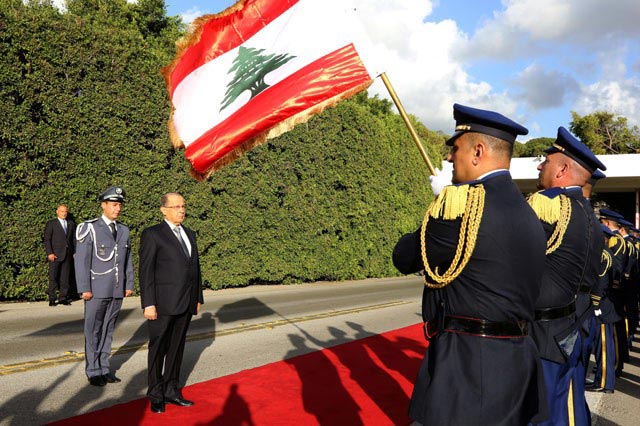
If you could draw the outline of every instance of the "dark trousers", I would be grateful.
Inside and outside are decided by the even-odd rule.
[[[189,312],[179,315],[158,315],[157,320],[147,320],[150,335],[148,354],[148,389],[147,396],[153,402],[160,402],[167,398],[171,399],[181,397],[179,389],[179,376],[183,355],[187,331],[192,316]]]
[[[52,262],[49,262],[49,280],[48,297],[50,302],[56,301],[56,293],[59,289],[58,301],[66,300],[69,296],[70,282],[73,259],[73,255],[68,252],[65,258],[62,262],[56,260]]]
[[[598,324],[595,351],[596,371],[594,379],[594,386],[610,390],[614,390],[615,384],[616,349],[614,337],[614,324]]]
[[[621,374],[623,370],[625,361],[627,364],[629,361],[629,355],[627,327],[627,320],[628,319],[624,318],[614,324],[614,336],[616,347],[616,366],[615,368],[617,376]]]

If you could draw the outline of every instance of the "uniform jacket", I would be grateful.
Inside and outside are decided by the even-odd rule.
[[[415,385],[410,408],[411,417],[426,425],[525,425],[537,415],[546,417],[546,399],[538,352],[532,338],[487,338],[457,333],[444,332],[431,339]],[[474,251],[468,263],[457,278],[442,289],[424,288],[422,310],[423,319],[428,322],[437,316],[439,303],[445,304],[445,314],[496,321],[533,320],[534,305],[539,293],[545,258],[545,236],[542,226],[507,172],[497,172],[481,182],[486,191],[484,208]],[[454,257],[462,220],[430,219],[426,231],[426,253],[431,269],[446,270]],[[402,273],[412,273],[424,269],[420,244],[420,229],[413,233],[403,236],[396,245],[393,255],[394,264]]]
[[[191,230],[182,226],[188,237],[191,247],[191,256],[187,257],[175,235],[165,220],[160,223],[146,229],[142,233],[139,253],[140,261],[139,274],[142,308],[155,305],[158,313],[164,315],[179,315],[188,311],[194,315],[197,311],[197,303],[204,303],[202,289],[201,273],[195,233]]]
[[[75,224],[73,221],[67,220],[67,232],[66,234],[59,220],[56,218],[46,222],[43,239],[46,252],[47,255],[54,254],[58,257],[56,260],[60,262],[64,261],[68,253],[73,254],[75,250],[75,240],[74,236],[75,232]]]
[[[595,308],[600,310],[602,314],[597,317],[599,322],[607,324],[618,322],[621,318],[616,312],[614,304],[610,297],[612,291],[613,279],[615,272],[613,262],[609,261],[613,257],[610,249],[605,246],[603,255],[601,263],[601,267],[596,285],[592,291],[592,295],[599,299]]]
[[[542,286],[536,305],[536,309],[560,307],[575,301],[581,284],[592,287],[599,271],[602,250],[604,245],[601,228],[588,201],[584,197],[579,189],[566,191],[559,188],[553,195],[563,193],[568,197],[571,203],[571,216],[561,244],[556,250],[546,256]],[[589,301],[576,304],[576,314],[559,319],[535,321],[532,326],[532,335],[538,346],[542,358],[559,363],[565,363],[567,353],[572,351],[568,348],[561,348],[559,341],[577,332],[581,324],[578,319],[589,307]],[[555,225],[543,223],[548,238],[554,231]]]
[[[128,227],[116,221],[117,240],[114,240],[110,229],[100,217],[80,224],[76,231],[76,253],[74,261],[78,293],[92,292],[94,298],[124,298],[124,290],[133,290],[134,276],[131,254],[130,233]]]

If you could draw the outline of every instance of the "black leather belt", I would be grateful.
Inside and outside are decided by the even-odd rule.
[[[448,332],[471,335],[490,338],[516,338],[528,336],[528,326],[526,321],[509,322],[487,321],[489,320],[452,316],[445,316],[443,320],[443,324],[439,325],[436,321],[429,321],[424,323],[425,336],[429,339],[441,332]]]
[[[570,303],[564,306],[548,308],[538,309],[535,310],[535,321],[541,321],[552,320],[561,318],[566,317],[570,315],[575,313],[575,300]]]
[[[591,288],[588,286],[584,285],[580,285],[578,292],[581,293],[589,293],[591,292]]]

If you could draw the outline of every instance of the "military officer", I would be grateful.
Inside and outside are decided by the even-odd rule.
[[[594,342],[599,325],[593,312],[595,304],[600,302],[601,291],[597,285],[602,279],[596,279],[595,282],[589,280],[579,288],[576,300],[576,310],[579,318],[583,318],[582,325],[582,343],[581,354],[573,374],[572,382],[577,384],[571,387],[573,394],[573,416],[576,421],[575,424],[589,424],[591,415],[584,393],[587,377],[587,371],[591,354],[593,352]],[[582,188],[584,198],[589,201],[595,186],[598,182],[607,176],[599,170],[595,170],[587,182]]]
[[[626,302],[623,285],[624,283],[624,273],[629,261],[629,256],[627,244],[620,231],[620,222],[624,221],[624,217],[619,213],[615,211],[607,209],[599,209],[600,221],[612,231],[613,235],[609,239],[608,247],[611,249],[614,274],[610,296],[620,320],[616,321],[614,325],[614,332],[617,349],[616,371],[615,372],[616,377],[621,377],[624,367],[624,363],[629,363],[629,354],[626,310],[625,306]]]
[[[529,133],[526,128],[498,113],[454,104],[456,132],[447,142],[451,149],[446,161],[453,163],[453,185],[446,186],[427,210],[422,226],[414,232],[403,236],[394,247],[393,260],[397,269],[406,274],[425,270],[422,310],[425,332],[429,345],[418,374],[412,395],[409,413],[413,419],[425,425],[522,425],[546,417],[546,397],[538,351],[528,332],[527,323],[533,320],[534,304],[539,292],[544,265],[545,237],[543,228],[512,179],[508,170],[516,136]]]
[[[639,254],[632,234],[633,223],[623,218],[620,222],[620,233],[625,241],[628,258],[627,264],[623,272],[622,287],[624,295],[627,320],[628,347],[631,348],[631,344],[638,325],[638,278],[639,274],[638,267]]]
[[[602,231],[589,202],[583,196],[582,188],[596,169],[606,170],[606,168],[589,149],[564,128],[560,126],[554,144],[545,151],[547,155],[544,162],[539,165],[538,188],[543,190],[532,195],[529,199],[530,204],[540,219],[547,236],[546,258],[540,295],[536,303],[535,320],[532,325],[532,334],[541,354],[551,418],[545,425],[569,424],[568,413],[574,411],[574,407],[567,404],[574,399],[569,397],[570,390],[577,387],[577,393],[584,396],[584,375],[578,380],[573,380],[576,368],[582,357],[582,331],[585,320],[591,313],[589,297],[577,299],[579,293],[589,293],[596,280],[603,246]],[[586,420],[586,401],[581,403],[581,411]]]
[[[99,386],[120,381],[110,369],[109,360],[115,323],[122,305],[123,298],[132,295],[134,277],[132,261],[129,228],[117,221],[125,199],[125,192],[121,187],[113,186],[99,194],[99,199],[103,213],[100,217],[81,223],[76,229],[76,247],[75,266],[77,286],[85,305],[84,316],[85,350],[86,365],[85,372],[91,385]]]
[[[601,260],[601,270],[599,274],[597,287],[592,291],[593,303],[597,326],[596,331],[594,354],[595,356],[596,370],[593,383],[587,386],[585,390],[609,393],[614,393],[615,380],[616,348],[614,334],[614,323],[620,320],[612,301],[608,298],[613,284],[614,277],[621,272],[614,269],[613,256],[608,246],[609,240],[614,234],[609,228],[602,224],[605,242]]]

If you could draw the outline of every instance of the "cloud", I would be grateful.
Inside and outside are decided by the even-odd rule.
[[[497,109],[507,115],[516,113],[516,104],[504,93],[496,93],[489,83],[475,80],[468,74],[463,65],[453,54],[459,45],[465,41],[466,36],[451,19],[438,22],[424,22],[433,9],[432,2],[421,0],[349,0],[351,5],[355,8],[373,46],[375,61],[388,76],[407,112],[416,116],[429,128],[450,133],[453,127],[452,106],[454,102],[472,105],[480,108]],[[377,79],[368,92],[390,99],[388,93],[381,80]],[[319,19],[331,20],[331,10],[327,10],[327,16]]]
[[[523,100],[532,110],[537,110],[547,108],[554,108],[562,106],[566,101],[570,101],[580,90],[580,84],[569,74],[554,70],[547,70],[537,64],[532,64],[523,71],[513,80],[513,84],[516,88],[515,91],[519,94],[519,98]]]
[[[195,19],[210,12],[201,10],[200,8],[196,7],[192,7],[179,15],[184,23],[188,24],[192,23]]]
[[[469,58],[489,57],[506,60],[526,56],[530,56],[532,52],[548,51],[553,49],[560,43],[601,50],[606,49],[614,42],[634,42],[640,34],[640,9],[636,0],[617,0],[609,3],[599,0],[504,0],[505,10],[494,13],[493,19],[487,21],[471,38],[464,51],[465,56]]]
[[[597,111],[606,111],[626,117],[630,125],[640,125],[640,79],[636,78],[630,78],[623,80],[616,80],[600,81],[583,87],[579,98],[576,102],[573,107],[578,114],[583,115],[587,115]]]

